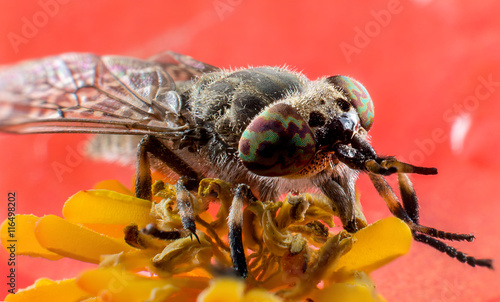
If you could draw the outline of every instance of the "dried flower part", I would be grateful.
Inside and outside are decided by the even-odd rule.
[[[292,301],[310,298],[316,301],[327,301],[330,295],[345,297],[344,301],[382,301],[367,274],[407,252],[411,243],[411,232],[406,224],[394,217],[382,220],[366,227],[354,234],[343,231],[332,233],[334,213],[323,196],[311,194],[288,195],[281,203],[252,201],[243,208],[243,240],[249,275],[246,280],[226,277],[232,266],[227,234],[227,219],[234,198],[231,185],[217,179],[203,179],[197,193],[184,192],[191,205],[196,224],[196,239],[183,227],[177,203],[175,186],[159,182],[154,184],[155,201],[151,202],[133,197],[120,184],[111,181],[99,184],[100,189],[79,192],[68,199],[63,210],[64,219],[53,215],[38,217],[31,215],[16,215],[17,226],[16,235],[21,248],[17,253],[54,260],[63,257],[99,264],[99,268],[82,273],[74,280],[39,282],[15,295],[9,295],[6,301],[43,301],[45,292],[60,292],[87,297],[85,301],[209,301]],[[2,244],[6,247],[7,233],[6,220],[1,229]],[[357,216],[360,223],[366,223],[363,216]],[[106,190],[107,185],[121,193]]]

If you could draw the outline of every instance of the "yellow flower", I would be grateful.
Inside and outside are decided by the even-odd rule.
[[[245,292],[245,283],[243,279],[235,278],[221,277],[210,281],[210,286],[199,295],[197,301],[200,302],[216,302],[223,301],[246,302],[278,302],[283,301],[278,296],[274,295],[269,292],[262,289],[255,288]]]
[[[198,194],[190,193],[196,217],[198,240],[192,240],[183,229],[176,203],[176,187],[158,182],[152,187],[156,196],[153,202],[135,198],[130,191],[117,182],[107,181],[97,185],[98,189],[79,192],[68,199],[63,209],[63,218],[52,215],[37,217],[33,215],[16,215],[17,254],[56,260],[63,257],[98,264],[95,269],[81,272],[76,278],[58,281],[40,279],[34,285],[7,296],[5,301],[54,301],[54,295],[61,297],[61,301],[247,301],[297,301],[309,298],[315,301],[330,301],[332,296],[341,301],[385,301],[377,292],[368,274],[408,251],[412,239],[410,230],[405,223],[393,217],[385,219],[368,226],[353,234],[343,231],[332,233],[332,213],[324,197],[309,194],[289,195],[281,202],[275,203],[257,201],[246,206],[243,215],[243,239],[248,267],[248,276],[245,280],[228,276],[224,271],[229,271],[232,266],[227,239],[227,218],[233,197],[230,184],[214,179],[205,179],[200,184]],[[161,240],[140,231],[149,223],[164,231],[178,231],[182,238],[174,240]],[[6,220],[1,227],[2,244],[7,248],[8,224]],[[363,223],[364,218],[360,213],[357,218]]]

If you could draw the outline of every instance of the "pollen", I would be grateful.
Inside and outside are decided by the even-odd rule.
[[[82,271],[73,278],[55,281],[44,278],[42,271],[39,280],[31,286],[8,295],[4,301],[53,301],[53,296],[64,297],[63,301],[242,301],[330,301],[333,295],[340,301],[384,301],[368,274],[408,252],[412,239],[411,232],[405,223],[393,217],[378,221],[353,234],[343,231],[334,231],[332,214],[325,205],[324,198],[311,194],[289,195],[277,203],[254,201],[244,207],[242,235],[249,275],[246,279],[236,277],[233,271],[228,240],[227,221],[233,197],[230,184],[217,179],[203,179],[197,193],[189,192],[195,216],[197,240],[182,229],[182,223],[177,206],[175,186],[157,182],[154,186],[155,197],[152,202],[134,197],[128,189],[113,180],[97,184],[97,189],[80,191],[67,200],[60,216],[50,215],[39,217],[32,215],[16,215],[16,239],[18,243],[17,255],[46,258],[55,261],[64,257],[95,264],[93,269]],[[177,238],[161,239],[143,231],[149,224],[161,231],[176,234]],[[0,233],[3,246],[8,247],[8,220],[1,225]]]

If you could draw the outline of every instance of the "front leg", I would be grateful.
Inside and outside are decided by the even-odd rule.
[[[197,183],[195,188],[188,186],[193,183],[192,179],[182,176],[178,181],[176,185],[176,198],[177,206],[181,220],[184,230],[189,230],[190,234],[194,235],[199,242],[200,242],[199,238],[196,233],[195,215],[193,207],[193,202],[189,193],[189,189],[192,190],[198,187]]]
[[[247,203],[257,200],[252,194],[248,185],[240,184],[235,189],[233,198],[228,217],[228,224],[229,232],[228,236],[230,249],[230,253],[234,269],[237,275],[245,278],[248,276],[247,265],[244,249],[242,236],[243,216],[243,207],[245,202]]]
[[[151,168],[149,154],[161,161],[173,171],[179,175],[184,176],[197,182],[199,182],[200,178],[198,174],[192,168],[192,167],[164,145],[159,139],[151,135],[146,135],[141,141],[138,146],[137,159],[136,186],[136,197],[148,200],[152,200],[151,185],[152,187]]]
[[[354,185],[349,183],[354,181],[356,176],[348,172],[348,175],[344,175],[344,178],[337,177],[337,180],[333,177],[329,177],[318,182],[317,185],[321,190],[332,202],[332,208],[334,212],[337,212],[345,230],[352,233],[366,226],[366,221],[356,201],[354,191]],[[346,180],[343,183],[342,179]]]
[[[141,230],[142,233],[150,235],[159,239],[168,240],[173,240],[190,236],[194,236],[200,244],[200,240],[196,232],[196,226],[195,221],[196,217],[193,206],[193,198],[188,189],[194,190],[197,186],[195,188],[187,186],[193,181],[185,177],[181,177],[176,184],[176,201],[179,214],[182,223],[183,229],[181,230],[166,231],[158,229],[154,223],[149,224]],[[138,230],[133,228],[126,233],[126,242],[135,247],[141,248],[140,237],[136,234]]]
[[[396,195],[383,177],[373,173],[368,174],[375,187],[388,206],[392,214],[407,223],[411,230],[414,240],[427,244],[436,249],[447,254],[451,257],[468,264],[472,266],[484,266],[493,269],[492,259],[478,259],[459,251],[443,242],[431,237],[441,238],[441,239],[462,241],[463,240],[470,241],[474,240],[474,236],[470,234],[464,234],[445,232],[429,227],[418,224],[418,209],[410,216],[401,205]],[[411,184],[406,183],[402,191],[408,191],[401,194],[403,198],[408,198],[415,195]],[[411,200],[406,202],[414,207],[415,200]],[[404,178],[399,182],[407,182]],[[412,220],[416,218],[416,221]]]
[[[137,156],[136,193],[136,197],[148,200],[152,200],[152,192],[151,190],[152,184],[150,158],[149,154],[161,161],[173,171],[181,176],[176,185],[177,193],[177,204],[181,218],[184,230],[187,230],[189,234],[194,235],[199,240],[196,231],[195,219],[191,201],[189,191],[197,189],[200,179],[199,175],[189,165],[173,152],[164,145],[160,140],[155,137],[150,135],[146,135],[139,144]],[[176,239],[185,236],[186,231],[174,231],[166,232],[159,230],[154,226],[149,226],[144,232],[160,238]]]

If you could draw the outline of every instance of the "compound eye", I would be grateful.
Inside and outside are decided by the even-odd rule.
[[[256,174],[263,176],[283,176],[292,174],[298,172],[308,164],[316,153],[316,145],[312,131],[308,125],[299,114],[295,108],[290,105],[282,103],[278,103],[256,116],[243,132],[239,142],[239,156],[246,168]]]
[[[367,91],[363,85],[357,81],[349,77],[345,76],[338,75],[336,76],[329,77],[325,80],[330,83],[337,87],[341,88],[345,95],[350,101],[350,102],[356,109],[358,113],[362,127],[368,131],[371,127],[373,123],[374,119],[374,106],[372,100]]]

